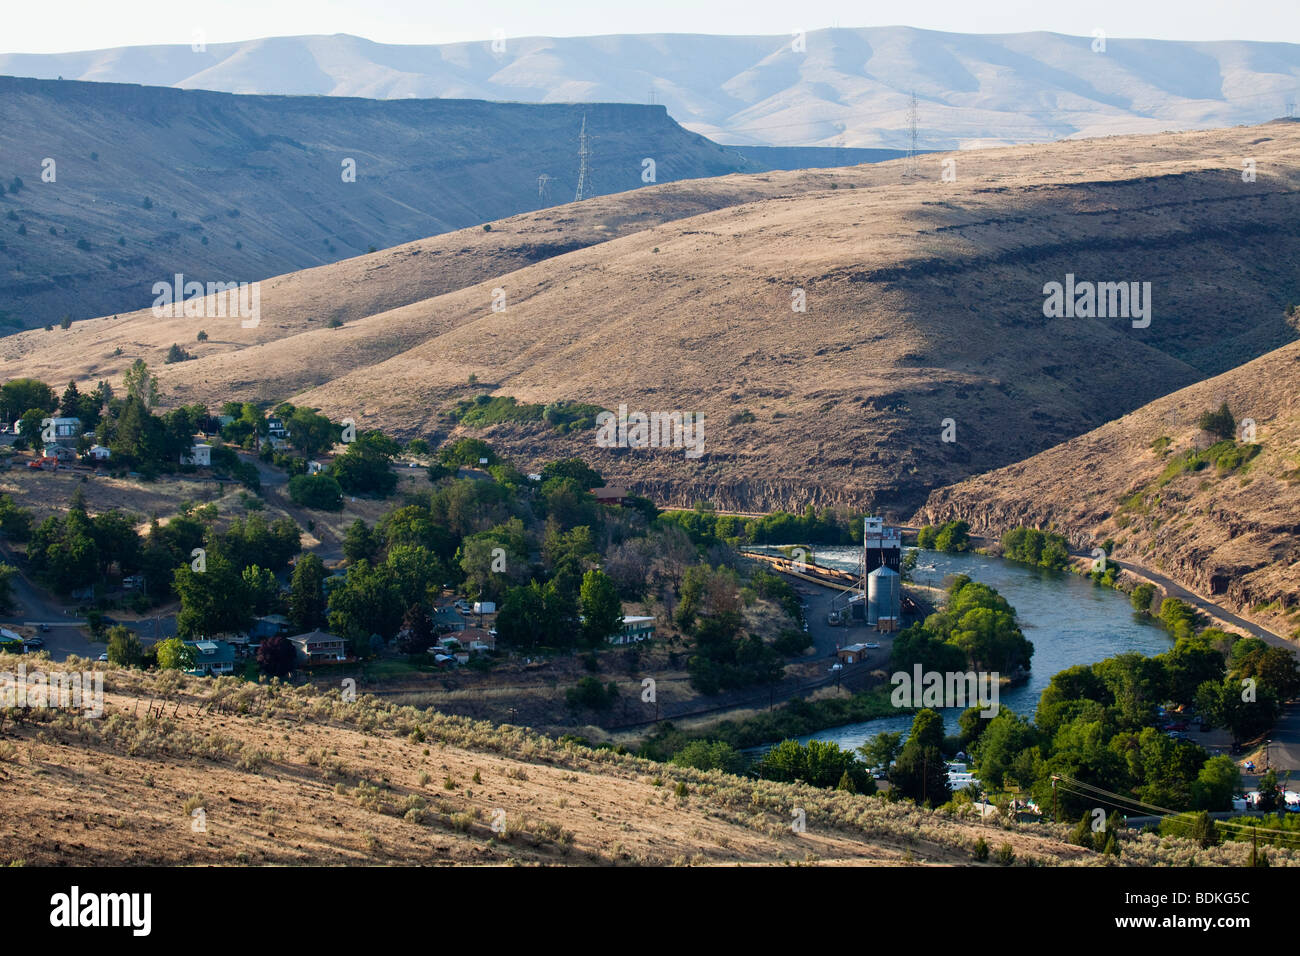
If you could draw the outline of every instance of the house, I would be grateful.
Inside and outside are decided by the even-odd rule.
[[[496,647],[496,637],[490,633],[487,629],[475,627],[467,627],[456,636],[462,647],[466,647],[472,651],[493,651]]]
[[[591,490],[595,497],[600,504],[624,505],[628,497],[628,489],[614,486],[607,486]]]
[[[285,451],[289,446],[287,440],[283,437],[279,436],[268,436],[267,443],[273,450],[280,451]]]
[[[43,455],[48,458],[55,458],[62,464],[70,463],[75,461],[77,457],[75,449],[69,446],[60,444],[46,444],[43,448]]]
[[[346,644],[343,638],[317,630],[286,638],[295,646],[299,663],[310,665],[328,662],[346,661]]]
[[[75,446],[76,439],[81,436],[84,429],[80,419],[73,417],[56,417],[43,419],[41,425],[43,435],[52,435],[52,443],[67,443]],[[15,434],[19,434],[21,422],[15,421],[13,430]]]
[[[229,642],[218,640],[185,641],[184,643],[195,651],[195,667],[186,672],[192,675],[201,676],[229,674],[233,672],[235,664],[235,649]]]
[[[124,590],[141,590],[144,586],[144,575],[136,574],[123,577],[122,582],[122,586]]]
[[[842,664],[853,664],[863,662],[866,657],[867,647],[865,643],[857,643],[837,648],[836,654],[838,661]]]
[[[202,467],[211,467],[211,450],[212,446],[206,443],[195,443],[191,448],[189,454],[182,452],[180,456],[180,463]]]
[[[306,474],[309,476],[320,474],[324,471],[324,467],[319,461],[308,461]]]
[[[469,622],[453,606],[435,607],[433,614],[433,623],[436,631],[460,632],[465,630]]]
[[[271,614],[257,617],[249,629],[249,638],[260,641],[265,638],[280,635],[288,635],[291,628],[291,622],[286,616],[278,614]]]
[[[609,643],[618,644],[627,644],[649,639],[654,637],[654,626],[655,618],[651,616],[623,616],[621,631],[607,639]]]
[[[91,447],[88,453],[91,458],[97,461],[107,461],[111,456],[111,450],[104,446],[96,444]]]
[[[267,420],[267,433],[269,437],[283,439],[287,438],[288,434],[282,420],[278,417],[269,417]]]

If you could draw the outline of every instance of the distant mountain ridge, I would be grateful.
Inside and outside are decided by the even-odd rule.
[[[656,183],[768,168],[679,127],[661,106],[628,104],[544,105],[443,99],[390,101],[334,97],[260,96],[103,83],[64,82],[0,77],[0,183],[20,189],[0,189],[0,308],[13,324],[31,326],[138,309],[152,301],[152,285],[181,273],[197,281],[253,281],[574,200],[578,169],[579,131],[585,118],[592,155],[586,193],[599,195],[643,187],[650,157]],[[41,180],[49,160],[55,181]]]
[[[1198,42],[1108,38],[1101,53],[1092,38],[1046,33],[970,35],[885,26],[810,31],[804,36],[718,36],[679,34],[507,38],[497,52],[490,41],[429,45],[381,44],[350,35],[277,37],[208,45],[197,52],[188,45],[139,46],[58,54],[0,54],[0,73],[252,93],[405,98],[477,98],[501,101],[659,103],[686,128],[726,144],[909,148],[908,107],[913,90],[919,99],[918,145],[938,149],[1252,124],[1283,116],[1300,91],[1300,44],[1245,41]]]

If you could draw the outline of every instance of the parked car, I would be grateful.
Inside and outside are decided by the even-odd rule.
[[[880,644],[876,642],[868,642],[865,644],[865,648],[870,649],[879,649]]]
[[[26,647],[36,649],[43,648],[45,643],[40,637],[32,637],[27,639],[23,642]]]
[[[109,659],[107,653],[102,653],[98,658],[98,662],[108,662]]]
[[[40,632],[50,632],[50,625],[43,623],[41,623],[36,626]]]

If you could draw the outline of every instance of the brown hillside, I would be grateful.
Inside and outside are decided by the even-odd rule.
[[[1021,827],[954,816],[865,796],[691,770],[556,742],[526,730],[378,704],[370,697],[352,703],[304,689],[109,669],[104,717],[98,719],[55,710],[26,711],[30,723],[0,727],[0,795],[8,811],[0,824],[0,860],[35,865],[472,864],[970,864],[977,839],[1014,847],[1017,864],[1091,865],[1104,858],[1063,842],[1067,827]],[[1124,842],[1123,863],[1240,864],[1250,851],[1245,843],[1199,851],[1190,843],[1135,834]],[[791,829],[794,809],[805,812],[805,832]],[[1270,856],[1287,864],[1288,850]]]
[[[16,337],[0,372],[52,378],[113,375],[137,355],[156,365],[173,340],[197,349],[198,361],[161,369],[170,400],[215,403],[232,397],[296,401],[407,437],[446,434],[445,407],[484,388],[533,401],[578,400],[616,409],[699,412],[706,420],[706,456],[689,461],[680,450],[597,450],[592,432],[562,438],[540,426],[499,428],[488,436],[527,466],[560,454],[584,454],[612,478],[672,504],[704,498],[738,509],[840,503],[912,511],[934,487],[1016,461],[1294,338],[1282,315],[1288,299],[1298,298],[1300,124],[1280,122],[1259,127],[1155,137],[1127,137],[955,154],[957,182],[941,182],[943,155],[925,157],[922,179],[902,182],[903,164],[725,179],[651,188],[532,215],[276,280],[265,292],[263,328],[241,343],[230,319],[206,346],[193,346],[198,319],[158,321],[146,313]],[[1068,273],[1090,281],[1150,281],[1155,308],[1149,328],[1133,329],[1128,319],[1048,319],[1043,316],[1043,285]],[[520,247],[544,244],[559,252],[568,242],[582,247],[524,265]],[[1258,181],[1241,182],[1242,156],[1256,160]],[[320,318],[341,308],[351,322],[330,330]],[[956,421],[958,442],[939,441],[944,418]],[[679,218],[686,195],[710,211]],[[807,293],[807,313],[790,311],[795,288]],[[506,312],[492,312],[493,289],[506,291]]]
[[[1161,571],[1201,594],[1231,606],[1286,634],[1297,628],[1300,612],[1300,343],[1293,343],[1229,372],[1157,400],[1121,418],[1027,460],[934,492],[915,520],[935,522],[964,517],[978,532],[995,536],[1016,525],[1054,526],[1080,548],[1090,549],[1110,537],[1116,541],[1115,556]],[[1254,419],[1258,456],[1234,471],[1210,464],[1199,470],[1178,472],[1175,462],[1188,451],[1207,448],[1213,440],[1196,426],[1198,416],[1226,401],[1238,420]]]

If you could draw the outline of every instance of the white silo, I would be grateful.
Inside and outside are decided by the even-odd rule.
[[[871,572],[867,577],[867,626],[877,626],[882,618],[896,623],[900,615],[901,595],[901,579],[899,574],[886,566],[882,565]]]

